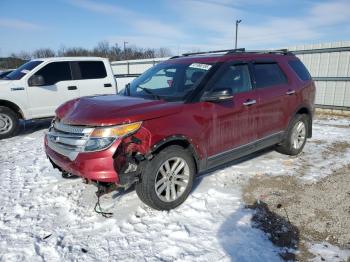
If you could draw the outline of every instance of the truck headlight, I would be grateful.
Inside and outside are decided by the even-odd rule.
[[[143,122],[136,122],[134,123],[121,125],[109,127],[98,127],[93,130],[89,137],[84,149],[85,152],[98,151],[108,148],[117,138],[124,137],[130,134],[134,133],[141,127],[142,123]]]

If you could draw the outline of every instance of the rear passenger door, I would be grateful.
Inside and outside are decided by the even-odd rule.
[[[258,114],[257,126],[258,134],[258,138],[263,138],[278,133],[286,128],[284,126],[288,103],[285,103],[286,93],[288,90],[288,79],[286,75],[282,70],[280,65],[275,61],[256,61],[252,63],[254,75],[254,82],[257,94],[258,94],[259,100],[257,104]]]
[[[104,63],[101,61],[79,61],[75,62],[72,62],[72,66],[74,74],[74,79],[77,80],[77,87],[79,90],[80,96],[86,96],[104,94],[115,94],[116,92],[114,85],[111,81],[110,77],[107,76],[107,72]]]

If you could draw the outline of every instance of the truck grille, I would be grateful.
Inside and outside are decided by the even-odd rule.
[[[79,153],[84,151],[85,144],[88,140],[90,134],[94,128],[79,126],[68,125],[56,120],[49,129],[48,134],[47,132],[48,145],[51,149],[60,154],[67,157],[72,161],[74,161]]]

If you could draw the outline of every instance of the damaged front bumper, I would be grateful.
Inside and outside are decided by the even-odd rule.
[[[147,162],[146,158],[140,153],[125,153],[126,149],[122,139],[118,139],[106,150],[95,152],[87,152],[79,153],[73,161],[50,148],[47,138],[45,136],[45,150],[47,155],[54,167],[77,176],[79,176],[86,180],[86,182],[112,183],[118,186],[127,188],[128,187],[139,180],[139,177]]]

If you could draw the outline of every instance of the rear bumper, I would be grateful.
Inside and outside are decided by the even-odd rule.
[[[113,156],[121,142],[121,140],[115,141],[113,145],[104,151],[94,152],[79,153],[75,160],[72,161],[66,157],[59,154],[50,148],[48,145],[46,135],[45,137],[45,151],[49,159],[56,165],[63,170],[74,175],[91,180],[102,182],[106,182],[119,183],[119,178],[118,174],[115,169]]]

